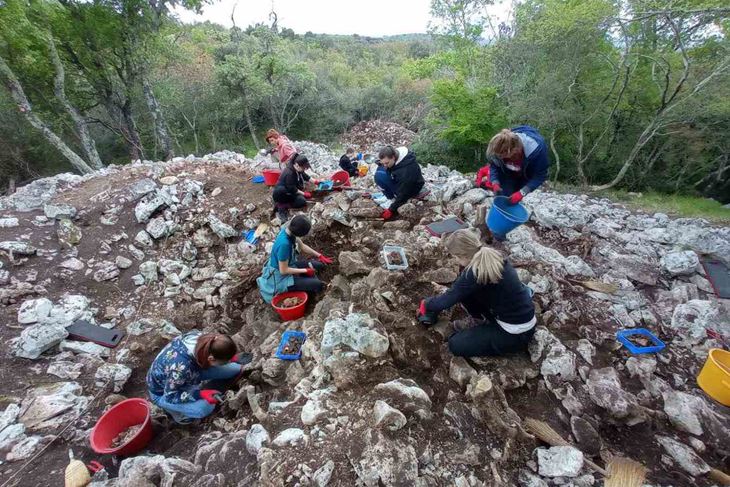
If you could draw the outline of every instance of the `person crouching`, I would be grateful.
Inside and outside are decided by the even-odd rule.
[[[288,210],[291,208],[301,208],[306,206],[306,200],[312,197],[311,193],[304,191],[305,182],[309,181],[310,177],[305,171],[310,168],[310,164],[307,158],[299,154],[295,154],[282,172],[273,191],[272,196],[274,203],[274,208],[272,211],[272,219],[275,213],[283,223],[288,219]]]

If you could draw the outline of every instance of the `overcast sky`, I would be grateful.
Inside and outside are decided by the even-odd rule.
[[[337,34],[351,34],[356,33],[366,36],[379,36],[410,33],[426,33],[429,21],[430,0],[274,0],[273,4],[278,16],[278,26],[292,28],[296,33],[303,34],[307,32]],[[272,7],[272,0],[218,0],[204,8],[201,16],[178,8],[177,15],[183,22],[211,21],[228,27],[232,27],[231,14],[235,5],[235,21],[237,26],[243,28],[251,24],[259,22],[270,23],[269,17]],[[503,5],[494,6],[493,11],[502,18],[507,9],[505,0]]]

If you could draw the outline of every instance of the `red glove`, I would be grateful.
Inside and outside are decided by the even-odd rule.
[[[501,185],[497,182],[493,182],[492,185],[492,190],[496,193],[500,193],[502,189],[501,190]]]
[[[217,404],[219,400],[220,391],[211,389],[207,389],[203,390],[200,390],[200,397],[210,404]]]
[[[312,194],[309,192],[304,192],[303,195],[305,199],[310,199],[312,198]]]
[[[319,185],[319,184],[321,181],[317,179],[312,179],[312,183],[316,186]]]
[[[417,316],[424,316],[426,313],[426,305],[425,300],[421,299],[420,303]]]
[[[388,220],[392,218],[393,217],[393,213],[390,209],[386,209],[382,214],[381,216],[384,220]]]
[[[306,271],[304,275],[308,277],[314,277],[315,275],[315,270],[312,268],[310,267],[306,269]]]
[[[524,195],[519,190],[511,195],[509,199],[509,204],[514,205],[518,203],[523,199]]]
[[[326,265],[332,264],[333,262],[333,260],[331,258],[327,257],[322,254],[320,254],[318,258],[318,260],[322,263]]]

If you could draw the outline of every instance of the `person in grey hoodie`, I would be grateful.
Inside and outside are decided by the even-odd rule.
[[[394,148],[390,146],[386,146],[379,151],[379,166],[374,178],[377,185],[382,189],[385,196],[393,201],[388,209],[383,212],[382,217],[385,221],[394,217],[400,207],[412,198],[425,196],[424,188],[425,184],[420,165],[417,160],[414,152],[409,150],[405,147]]]

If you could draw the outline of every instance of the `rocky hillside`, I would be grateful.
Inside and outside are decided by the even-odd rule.
[[[314,223],[308,243],[337,260],[322,276],[329,287],[310,304],[304,321],[282,323],[260,298],[254,284],[278,228],[275,222],[256,247],[242,241],[240,234],[269,219],[270,190],[250,181],[263,163],[225,152],[203,157],[111,167],[87,177],[64,175],[37,181],[0,200],[0,312],[3,318],[0,411],[0,477],[4,486],[61,484],[70,449],[83,461],[99,460],[107,469],[96,475],[92,486],[460,486],[599,486],[604,478],[588,461],[603,467],[613,455],[627,456],[646,465],[651,486],[708,486],[710,468],[729,470],[727,438],[730,434],[728,410],[709,399],[694,382],[710,348],[723,346],[716,337],[730,337],[729,302],[716,298],[697,257],[707,255],[730,262],[730,228],[716,228],[703,221],[633,213],[606,200],[540,190],[524,199],[533,214],[530,222],[512,233],[505,245],[523,281],[535,291],[540,324],[528,354],[505,358],[467,360],[451,357],[445,342],[458,309],[429,330],[417,325],[414,312],[420,299],[441,292],[458,274],[458,265],[423,225],[453,214],[475,225],[476,215],[490,208],[492,194],[472,187],[471,179],[441,166],[423,170],[432,190],[430,201],[404,205],[399,220],[385,223],[373,219],[381,210],[357,191],[318,196],[307,210]],[[254,357],[238,390],[229,391],[221,410],[198,425],[181,427],[154,410],[155,438],[141,455],[124,459],[97,456],[88,446],[89,431],[104,409],[126,397],[146,397],[144,377],[152,358],[171,337],[194,328],[227,332]],[[114,350],[68,339],[66,326],[80,318],[127,332],[121,344]],[[656,355],[632,355],[615,340],[617,330],[641,326],[652,330],[668,347]],[[287,363],[272,356],[285,329],[298,329],[308,334],[301,360]],[[546,421],[576,447],[549,448],[523,427],[526,417]],[[336,168],[336,158],[323,146],[301,142],[317,173],[328,174]],[[385,243],[405,247],[410,268],[400,272],[385,270],[381,250]],[[354,183],[370,191],[371,177]]]

